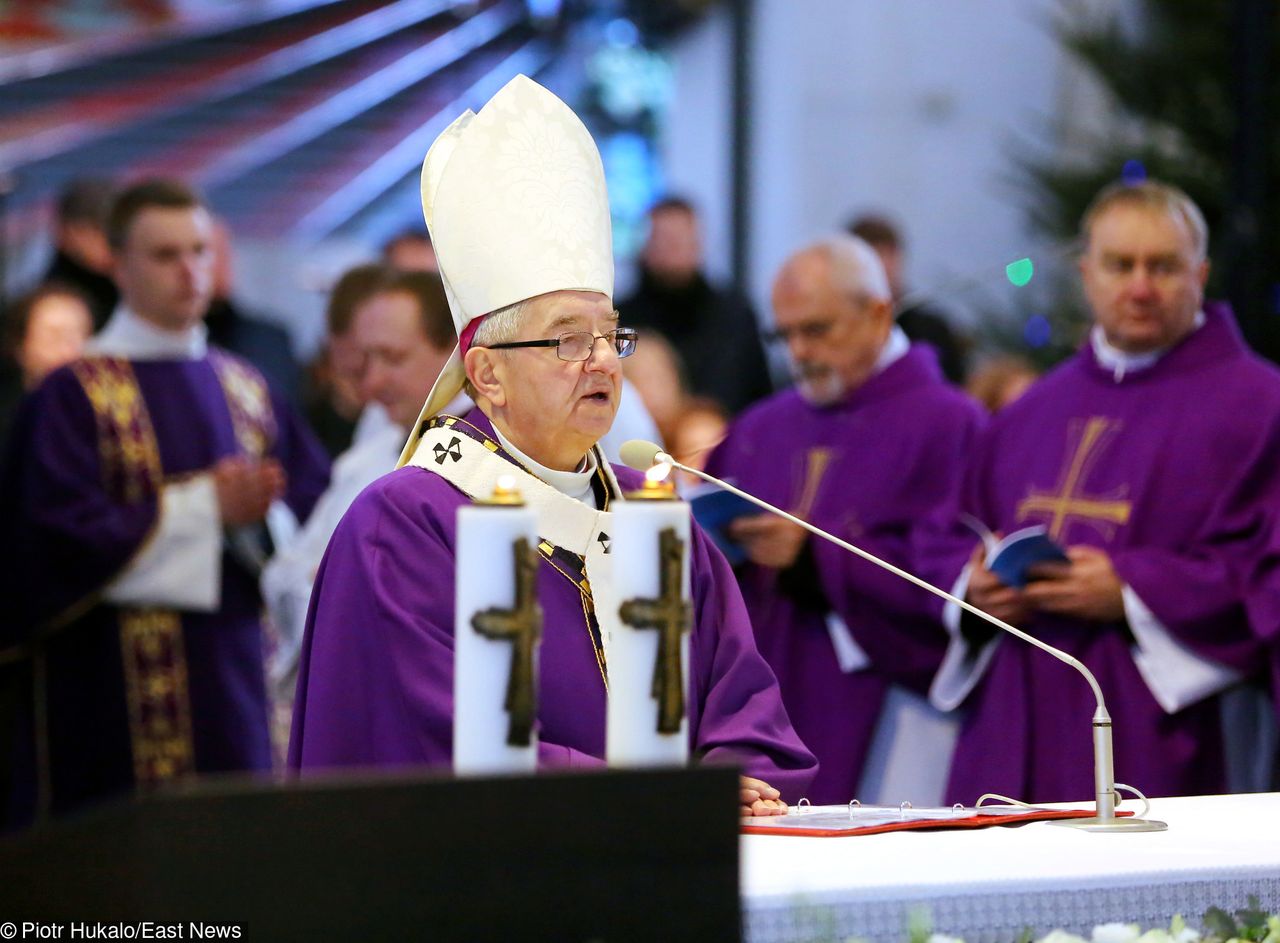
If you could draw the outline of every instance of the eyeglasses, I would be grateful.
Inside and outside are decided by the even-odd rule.
[[[795,337],[809,341],[821,341],[828,337],[837,322],[833,320],[804,322],[790,327],[778,328],[761,334],[766,343],[773,345],[787,344]]]
[[[569,332],[560,334],[557,338],[549,339],[508,342],[484,345],[488,349],[539,348],[555,348],[559,359],[563,361],[574,362],[586,361],[591,357],[597,340],[604,339],[610,343],[619,358],[630,356],[636,349],[638,333],[635,329],[625,328],[619,328],[602,335],[596,335],[590,332]]]

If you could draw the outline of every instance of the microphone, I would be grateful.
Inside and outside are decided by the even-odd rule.
[[[677,465],[676,460],[654,443],[636,439],[632,439],[623,443],[620,448],[619,455],[623,463],[629,467],[639,471],[646,472],[656,464]]]
[[[1118,818],[1115,813],[1117,795],[1113,769],[1112,723],[1100,686],[1091,671],[1078,659],[991,615],[967,602],[884,560],[756,497],[702,471],[680,463],[654,443],[641,440],[630,440],[621,445],[620,456],[624,464],[639,471],[646,471],[656,464],[664,464],[701,478],[799,526],[808,531],[894,574],[1042,650],[1081,673],[1095,696],[1096,709],[1092,719],[1094,754],[1095,816],[1091,818],[1063,820],[1051,823],[1093,831],[1162,831],[1167,829],[1167,823],[1140,818]]]

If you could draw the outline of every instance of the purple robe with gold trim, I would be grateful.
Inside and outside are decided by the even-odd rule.
[[[277,457],[288,475],[287,504],[303,519],[327,483],[328,462],[294,412],[272,396],[254,367],[215,349],[202,359],[137,361],[93,356],[52,373],[29,401],[10,449],[6,479],[18,487],[5,505],[18,507],[17,519],[6,522],[13,544],[20,608],[2,642],[28,644],[37,639],[47,681],[50,805],[54,813],[145,783],[160,782],[195,772],[268,769],[271,764],[257,577],[228,550],[222,550],[220,604],[216,613],[125,607],[102,603],[100,595],[146,544],[158,521],[160,484],[208,471],[217,460],[236,453]],[[33,754],[23,750],[12,817],[20,820],[30,812],[35,775]]]
[[[1118,378],[1098,363],[1090,346],[1038,382],[1025,396],[998,415],[985,435],[967,485],[969,509],[992,529],[1006,532],[1039,523],[1062,545],[1090,545],[1107,551],[1118,574],[1177,641],[1197,655],[1257,679],[1266,669],[1259,638],[1266,598],[1274,598],[1276,574],[1259,569],[1276,551],[1272,522],[1280,503],[1280,372],[1248,351],[1226,305],[1205,305],[1206,322],[1150,367]],[[1095,701],[1084,679],[1069,667],[1014,638],[1001,638],[987,671],[969,698],[948,788],[948,801],[972,802],[987,791],[1030,801],[1084,800],[1093,798],[1091,725]],[[1124,621],[1101,623],[1038,614],[1020,627],[1081,659],[1096,676],[1114,720],[1115,778],[1154,796],[1220,793],[1226,784],[1219,698],[1210,695],[1170,714],[1159,705],[1135,664],[1133,636]]]
[[[451,761],[456,510],[471,500],[443,477],[421,467],[407,466],[379,479],[357,498],[335,532],[316,579],[301,657],[288,765],[301,771],[338,767],[447,766]],[[691,638],[689,717],[691,753],[705,762],[737,762],[747,774],[766,780],[792,801],[802,795],[814,772],[815,761],[794,733],[781,704],[773,675],[755,650],[748,617],[726,561],[696,526],[690,560],[695,622]],[[538,595],[544,614],[539,666],[539,761],[542,766],[600,766],[605,748],[606,671],[581,589],[545,556],[539,563]],[[492,425],[478,410],[467,417],[479,434],[493,437]],[[641,476],[627,469],[614,469],[623,488],[637,487]]]
[[[964,463],[983,419],[977,404],[945,384],[932,349],[916,344],[903,356],[831,408],[810,405],[794,390],[775,395],[742,415],[710,459],[708,471],[926,580],[937,574],[940,562],[966,552],[969,540],[955,530]],[[854,799],[886,693],[894,683],[924,693],[947,645],[934,596],[828,542],[809,537],[805,551],[788,572],[746,563],[738,568],[739,581],[752,616],[758,647],[778,676],[785,704],[799,734],[819,759],[820,772],[808,796],[817,804],[844,803]],[[863,669],[846,673],[839,665],[826,622],[829,612],[839,616],[870,663]]]

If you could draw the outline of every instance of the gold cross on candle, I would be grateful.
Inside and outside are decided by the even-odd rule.
[[[513,543],[516,596],[513,608],[505,609],[494,607],[476,613],[470,621],[476,632],[489,639],[509,641],[512,647],[512,658],[504,704],[509,716],[507,744],[511,746],[529,746],[537,707],[537,691],[534,670],[534,650],[541,635],[542,612],[536,596],[536,580],[538,557],[526,538],[521,537]]]
[[[658,649],[650,693],[659,703],[658,733],[678,734],[684,715],[684,682],[681,661],[681,636],[692,627],[692,607],[683,597],[683,564],[685,547],[673,528],[664,528],[659,535],[660,585],[658,598],[637,598],[623,603],[619,611],[623,623],[636,629],[654,629],[658,631]]]

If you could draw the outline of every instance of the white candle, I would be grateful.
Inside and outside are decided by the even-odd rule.
[[[627,625],[624,611],[634,617],[662,597],[662,535],[664,530],[674,537],[680,552],[678,595],[692,613],[689,598],[690,510],[685,501],[636,496],[614,505],[612,544],[614,585],[620,609],[612,629],[608,666],[607,761],[612,766],[686,765],[688,761],[689,633],[682,630],[679,635],[679,681],[684,704],[674,731],[660,731],[661,704],[653,689],[662,633],[670,629]],[[628,601],[638,601],[642,609],[627,610]],[[652,621],[666,621],[661,615]]]
[[[455,646],[453,766],[457,774],[478,774],[535,771],[537,760],[537,734],[531,731],[527,745],[511,745],[512,717],[506,706],[512,665],[518,643],[508,638],[486,637],[475,625],[476,614],[498,615],[497,625],[517,606],[517,575],[514,546],[523,537],[531,553],[536,554],[536,523],[534,511],[518,503],[513,483],[502,480],[494,498],[508,503],[483,503],[461,507],[458,512],[455,614]],[[532,645],[532,675],[535,685],[534,714],[536,718],[537,644]]]

